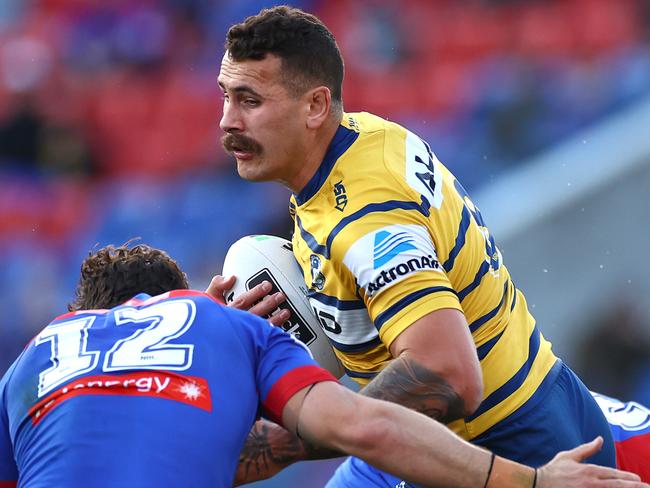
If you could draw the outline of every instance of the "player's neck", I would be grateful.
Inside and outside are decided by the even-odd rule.
[[[315,132],[313,141],[307,149],[301,170],[288,181],[284,184],[294,193],[297,194],[304,188],[318,170],[326,154],[340,124],[342,116],[331,117],[319,130]]]

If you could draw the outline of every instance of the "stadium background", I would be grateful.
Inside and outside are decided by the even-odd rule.
[[[346,61],[345,106],[347,111],[367,110],[403,123],[429,141],[436,153],[473,194],[520,289],[524,291],[543,332],[553,341],[555,349],[597,391],[650,404],[650,129],[650,3],[643,0],[400,0],[305,0],[291,3],[319,15],[335,33]],[[3,0],[0,4],[0,373],[4,372],[27,341],[55,315],[61,313],[72,296],[81,261],[90,249],[139,237],[147,243],[164,248],[180,261],[195,288],[203,289],[220,266],[228,245],[247,233],[270,233],[288,237],[287,191],[273,184],[250,184],[240,180],[219,145],[220,96],[216,81],[227,26],[273,3],[259,0],[183,0],[90,2],[85,0]],[[257,487],[285,486],[320,487],[337,462],[304,463]]]

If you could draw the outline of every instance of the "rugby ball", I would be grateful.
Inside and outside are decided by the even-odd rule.
[[[301,270],[293,254],[291,242],[280,237],[265,235],[252,235],[244,237],[232,244],[225,257],[222,274],[226,276],[235,275],[237,279],[232,289],[225,293],[226,302],[231,302],[239,295],[266,280],[270,282],[273,288],[271,294],[280,291],[287,297],[286,301],[276,310],[270,314],[271,316],[283,309],[288,309],[292,315],[281,327],[308,347],[314,359],[320,366],[329,371],[337,378],[343,377],[344,369],[335,354],[321,325],[311,307],[307,295],[308,290],[305,284]]]

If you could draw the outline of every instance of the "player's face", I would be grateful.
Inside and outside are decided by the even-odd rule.
[[[219,125],[225,133],[222,142],[225,150],[236,158],[238,173],[242,178],[253,181],[279,181],[294,189],[291,183],[299,172],[301,164],[304,160],[306,144],[305,101],[290,94],[283,82],[280,57],[268,55],[262,60],[232,61],[226,53],[222,61],[218,82],[224,94],[223,116]]]

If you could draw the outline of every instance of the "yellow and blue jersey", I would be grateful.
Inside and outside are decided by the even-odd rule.
[[[348,375],[364,386],[392,360],[388,348],[398,335],[420,318],[436,310],[447,308],[459,309],[466,316],[483,372],[484,394],[480,408],[469,417],[453,423],[449,426],[465,439],[472,439],[521,408],[537,392],[557,360],[528,310],[524,296],[515,286],[479,210],[453,175],[436,157],[424,141],[403,127],[367,113],[346,113],[318,171],[299,194],[292,196],[290,205],[295,224],[293,246],[310,292],[310,302]]]

